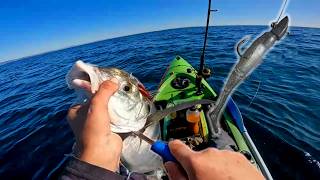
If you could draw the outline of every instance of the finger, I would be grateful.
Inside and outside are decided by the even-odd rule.
[[[108,102],[109,98],[118,90],[118,82],[116,78],[114,78],[109,81],[107,81],[103,82],[100,86],[99,89],[95,95],[93,99],[94,100],[95,98],[99,100],[95,103],[100,103],[104,105],[105,105],[106,101]],[[107,100],[105,101],[101,101],[101,99]]]
[[[183,169],[178,165],[176,163],[172,162],[168,161],[170,162],[166,162],[164,165],[168,173],[169,179],[172,180],[186,180],[187,178],[187,176]]]
[[[169,145],[170,150],[173,156],[174,156],[184,169],[189,169],[191,164],[190,162],[192,155],[193,157],[194,152],[186,145],[181,141],[179,140],[173,140],[175,141],[170,141],[168,145]]]
[[[67,120],[76,137],[77,139],[77,137],[82,130],[83,128],[84,123],[86,119],[89,106],[88,104],[85,104],[81,105],[76,105],[70,108],[67,116]]]
[[[107,128],[107,131],[110,131],[108,111],[107,109],[107,105],[110,98],[117,90],[119,86],[115,83],[111,81],[104,81],[100,86],[98,91],[95,95],[91,101],[90,107],[88,113],[87,121],[91,123],[89,124],[95,126],[100,127],[102,126]]]
[[[70,121],[74,121],[76,119],[78,111],[81,107],[81,105],[74,105],[76,106],[71,107],[68,112],[67,116],[67,120]]]
[[[77,105],[70,107],[70,108],[68,112],[67,119],[69,122],[78,121],[85,118],[88,111],[89,105],[87,102],[86,104],[78,105]]]

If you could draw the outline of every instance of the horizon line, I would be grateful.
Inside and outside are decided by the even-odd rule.
[[[5,64],[11,62],[17,61],[23,59],[33,57],[50,53],[62,50],[69,49],[74,47],[87,45],[90,44],[108,40],[125,37],[137,35],[141,34],[157,32],[162,31],[178,29],[187,28],[206,27],[204,26],[183,26],[181,27],[175,27],[164,29],[153,30],[149,31],[141,32],[130,34],[130,33],[112,37],[107,37],[104,39],[98,40],[94,40],[89,42],[85,42],[80,44],[76,44],[68,46],[62,47],[63,48],[54,49],[46,51],[20,57],[6,60],[0,60],[0,65]],[[236,25],[227,24],[223,25],[212,25],[208,27],[221,26],[269,26],[267,25],[249,25],[251,24],[245,25]],[[295,26],[288,26],[291,27],[312,28],[320,29],[320,27],[304,26],[297,26],[293,25]]]

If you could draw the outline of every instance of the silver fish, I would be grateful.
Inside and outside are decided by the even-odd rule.
[[[228,77],[215,104],[209,110],[207,113],[207,117],[210,117],[213,123],[212,123],[214,131],[213,134],[213,138],[218,137],[220,133],[220,118],[224,111],[224,108],[227,102],[228,98],[234,90],[244,79],[250,75],[253,71],[262,61],[265,54],[274,46],[275,42],[280,40],[286,33],[288,28],[288,23],[289,19],[287,15],[278,23],[273,23],[271,31],[266,32],[254,41],[248,49],[247,49],[242,56],[239,51],[239,46],[245,41],[243,40],[238,44],[237,51],[240,57],[240,59],[237,63],[233,68]]]
[[[111,131],[117,133],[129,133],[133,131],[138,131],[144,128],[147,118],[155,109],[151,97],[139,80],[132,75],[122,70],[115,68],[102,68],[79,61],[77,61],[68,73],[66,79],[69,88],[73,89],[76,91],[81,102],[90,99],[94,93],[98,90],[101,83],[116,77],[119,83],[119,88],[110,99],[108,105],[108,110],[110,118],[110,123]],[[150,150],[150,145],[136,137],[130,135],[123,140],[123,147],[121,155],[121,162],[131,171],[142,173],[151,172],[161,167],[162,163],[161,158]],[[144,132],[145,135],[154,140],[160,139],[160,127],[158,123],[145,129]]]
[[[152,103],[151,99],[146,96],[147,92],[141,83],[135,77],[128,73],[122,70],[115,68],[99,68],[95,66],[85,63],[81,61],[77,61],[70,71],[66,77],[67,83],[70,88],[76,90],[81,98],[90,99],[93,94],[97,91],[101,83],[112,78],[117,78],[119,82],[119,90],[110,98],[109,103],[109,113],[111,120],[111,131],[118,133],[125,133],[135,131],[142,129],[146,122],[147,117],[150,113],[152,108]]]

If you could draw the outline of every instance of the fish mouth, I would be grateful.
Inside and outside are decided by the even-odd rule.
[[[78,78],[72,80],[72,85],[76,87],[86,89],[87,91],[91,91],[91,84],[89,75],[85,72],[80,72],[79,74],[79,78]]]
[[[99,79],[97,73],[97,69],[95,66],[87,64],[80,60],[78,60],[71,69],[66,77],[69,88],[74,89],[83,89],[93,94],[98,90],[99,86]]]

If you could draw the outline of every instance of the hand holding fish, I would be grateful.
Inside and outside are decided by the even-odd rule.
[[[117,90],[113,89],[106,103],[106,99],[101,99],[97,100],[99,104],[102,103],[105,109],[101,110],[101,113],[109,115],[103,115],[108,118],[108,125],[107,132],[120,133],[118,134],[129,133],[133,131],[138,131],[142,129],[146,123],[147,118],[154,109],[154,105],[151,96],[140,81],[131,74],[120,69],[107,67],[100,67],[86,63],[79,60],[72,67],[66,76],[66,80],[69,88],[74,89],[78,96],[76,103],[88,102],[98,103],[91,99],[98,95],[97,90],[102,86],[103,82],[108,81],[113,79],[117,81],[118,86]],[[121,163],[131,171],[142,173],[150,172],[160,168],[162,163],[161,158],[150,150],[150,144],[143,142],[137,137],[133,136],[123,137],[121,157]],[[154,140],[158,140],[160,137],[160,124],[157,123],[145,129],[144,134],[145,135]],[[84,128],[81,126],[72,129],[76,132]],[[87,108],[82,116],[86,118],[87,116]],[[75,147],[73,154],[78,154]]]
[[[90,104],[78,105],[70,108],[68,115],[68,121],[71,128],[75,136],[76,141],[77,145],[80,150],[80,154],[79,159],[89,163],[112,171],[116,171],[118,169],[122,147],[122,140],[119,135],[112,132],[110,128],[110,120],[108,112],[108,106],[106,109],[106,102],[108,102],[111,96],[116,92],[118,88],[118,84],[115,83],[116,81],[112,79],[111,81],[106,81],[101,84],[97,92],[91,100]]]

